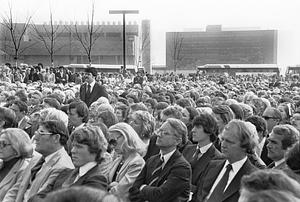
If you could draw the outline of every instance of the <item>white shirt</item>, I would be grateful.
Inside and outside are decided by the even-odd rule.
[[[199,147],[199,145],[197,145],[197,150],[200,149],[201,154],[203,154],[207,152],[212,145],[212,143],[210,143],[202,147]]]
[[[94,162],[89,162],[79,168],[79,173],[77,177],[75,178],[74,182],[76,182],[79,178],[83,176],[90,170],[97,165],[97,162],[93,161]]]
[[[164,160],[164,164],[163,162],[162,167],[164,167],[172,155],[175,153],[176,149],[175,149],[170,152],[164,155],[163,155],[161,151],[160,152],[160,153]]]
[[[96,82],[95,79],[92,83],[88,84],[87,85],[87,86],[90,85],[90,93],[91,93]],[[87,87],[87,89],[88,89],[88,88]]]
[[[224,193],[225,191],[238,172],[247,160],[247,157],[242,158],[244,159],[234,162],[236,163],[230,164],[232,165],[232,169],[229,173],[228,181],[226,187],[225,185]],[[229,162],[227,159],[221,171],[215,181],[207,197],[207,199],[208,199],[221,179],[225,173],[227,165],[229,164]]]
[[[285,158],[282,159],[278,161],[273,162],[275,163],[275,166],[273,167],[276,167],[284,162],[285,162]]]

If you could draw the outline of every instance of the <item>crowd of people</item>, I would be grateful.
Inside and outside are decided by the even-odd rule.
[[[94,67],[89,67],[80,73],[73,73],[62,67],[56,69],[44,68],[42,64],[32,67],[14,68],[7,64],[1,68],[0,79],[0,202],[30,202],[47,201],[64,202],[68,201],[113,202],[140,202],[144,201],[155,202],[239,202],[300,202],[300,147],[299,143],[300,119],[300,91],[299,76],[237,75],[203,74],[197,73],[188,75],[166,74],[144,74],[140,72],[136,75],[116,73],[112,74],[99,74]]]

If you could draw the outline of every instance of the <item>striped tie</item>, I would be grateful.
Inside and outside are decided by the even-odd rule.
[[[155,178],[149,183],[149,187],[150,186],[156,182],[159,178],[159,175],[163,168],[164,159],[163,156],[161,157],[156,169],[152,172],[152,176]]]

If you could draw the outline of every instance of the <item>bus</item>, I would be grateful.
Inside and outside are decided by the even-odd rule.
[[[199,72],[212,73],[226,73],[230,75],[252,74],[266,74],[271,75],[280,73],[280,70],[277,64],[208,64],[201,66],[197,66],[197,71]]]
[[[122,67],[121,65],[114,65],[96,64],[90,64],[92,65],[86,64],[68,64],[70,65],[65,65],[64,67],[73,72],[84,72],[86,68],[87,68],[90,66],[96,68],[97,71],[100,72],[109,73],[113,73],[120,72]],[[138,67],[134,65],[126,65],[126,70],[132,73],[134,73],[138,71]]]

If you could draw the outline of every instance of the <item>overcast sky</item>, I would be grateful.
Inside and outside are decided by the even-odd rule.
[[[108,15],[109,10],[118,9],[122,9],[139,10],[140,14],[127,15],[126,20],[139,22],[143,19],[151,19],[152,61],[153,64],[165,64],[165,32],[170,31],[198,30],[205,29],[206,25],[221,24],[223,28],[246,27],[264,29],[274,29],[278,30],[278,54],[277,56],[279,65],[287,65],[300,64],[300,0],[184,0],[95,0],[95,7],[96,11],[95,16],[96,21],[122,21],[122,15]],[[9,1],[12,6],[14,13],[18,21],[22,21],[27,15],[33,14],[33,21],[37,23],[41,23],[49,21],[49,8],[52,9],[54,19],[57,21],[85,21],[91,8],[91,0],[0,0],[0,12],[3,13],[8,10]]]

